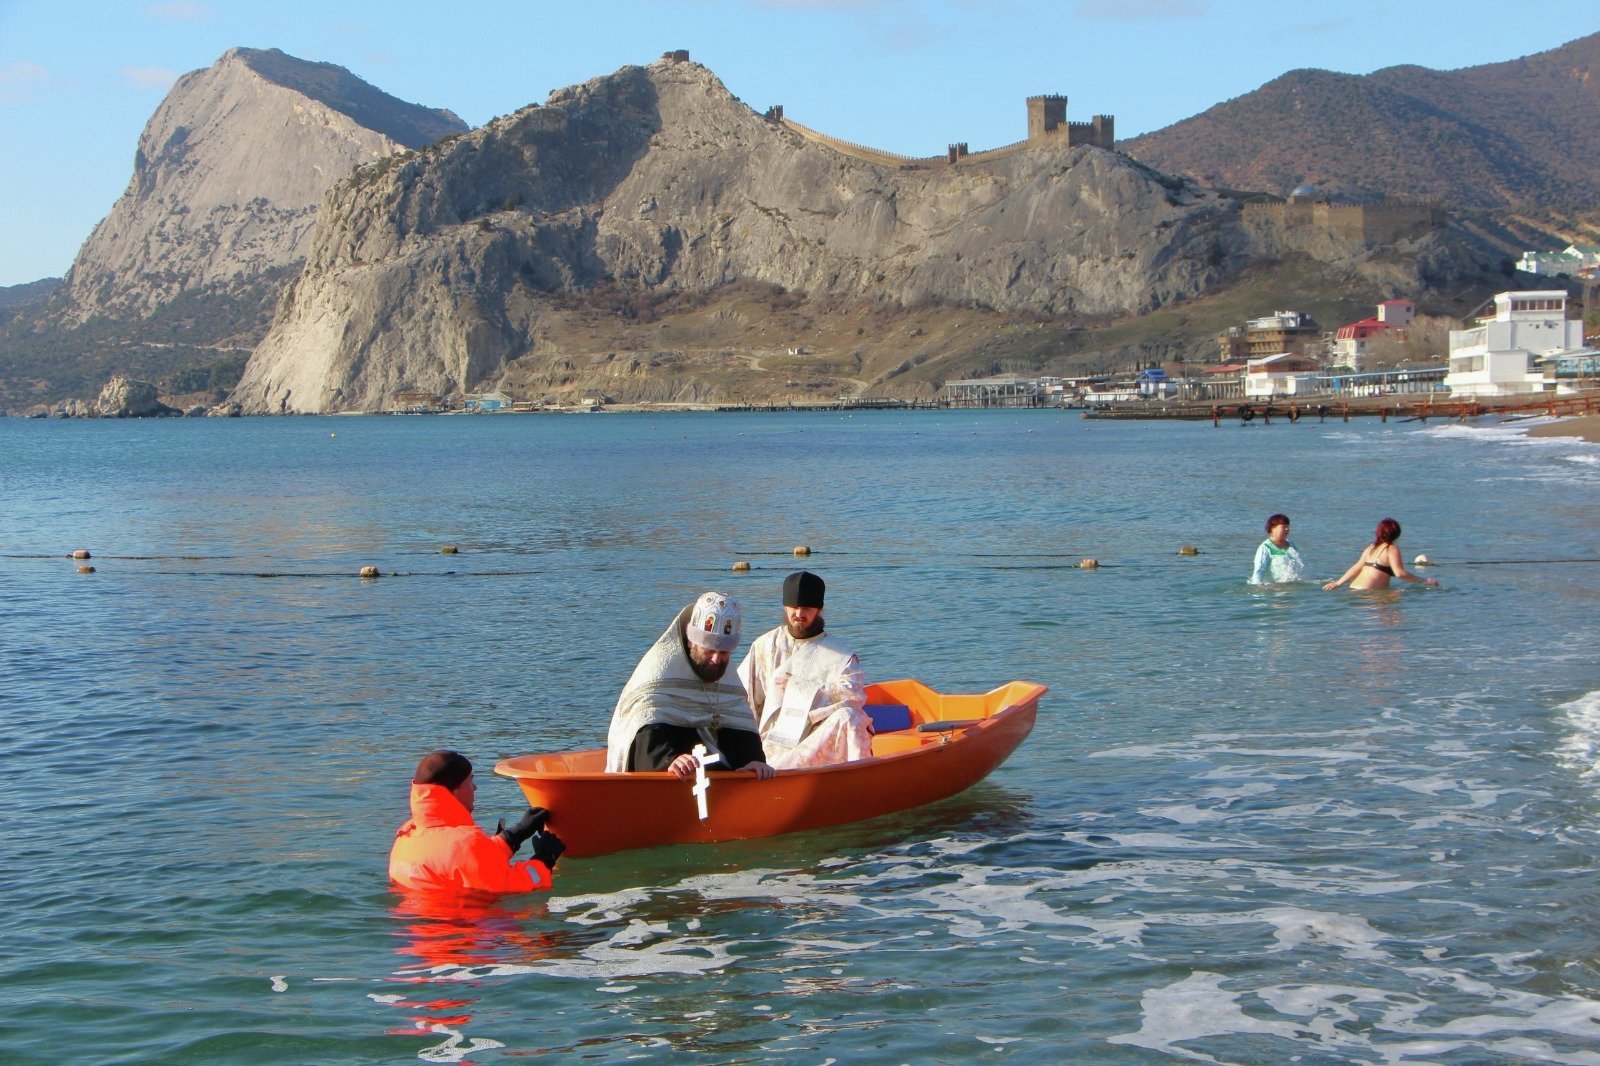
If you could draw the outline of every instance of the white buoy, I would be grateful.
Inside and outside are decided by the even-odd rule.
[[[365,566],[360,569],[359,576],[365,579],[374,579],[379,577],[380,571],[376,566]]]
[[[1418,566],[1426,566],[1430,565],[1430,560],[1426,554],[1418,554],[1413,561],[1413,565]]]

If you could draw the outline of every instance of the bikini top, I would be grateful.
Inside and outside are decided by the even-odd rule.
[[[1365,565],[1374,569],[1388,576],[1393,577],[1394,573],[1393,569],[1385,563],[1366,560]]]

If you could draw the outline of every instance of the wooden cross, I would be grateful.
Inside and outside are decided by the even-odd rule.
[[[709,784],[705,771],[706,764],[722,761],[720,753],[708,751],[704,744],[698,744],[691,750],[696,759],[695,784],[691,791],[696,797],[699,820],[704,821],[708,818],[707,795]]]

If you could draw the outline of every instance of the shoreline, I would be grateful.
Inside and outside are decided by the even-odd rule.
[[[1542,438],[1558,437],[1563,438],[1568,437],[1577,438],[1592,444],[1600,444],[1600,414],[1591,414],[1565,418],[1528,428],[1528,436]]]

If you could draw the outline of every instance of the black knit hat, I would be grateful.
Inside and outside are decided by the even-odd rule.
[[[804,607],[821,609],[824,605],[825,582],[818,576],[805,570],[789,575],[784,582],[783,591],[783,605],[787,607]]]
[[[472,772],[472,765],[466,757],[454,751],[441,749],[424,756],[419,762],[412,784],[439,784],[452,791],[460,786]]]

